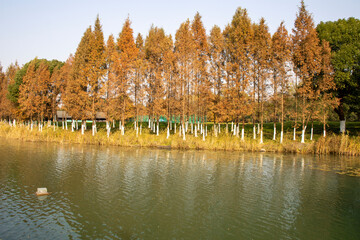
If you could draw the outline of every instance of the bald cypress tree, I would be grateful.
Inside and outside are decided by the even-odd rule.
[[[293,46],[293,60],[295,73],[300,80],[299,86],[297,89],[297,95],[299,99],[299,106],[301,111],[302,131],[302,135],[301,142],[304,143],[305,139],[305,133],[309,119],[313,118],[311,109],[312,109],[316,99],[316,95],[313,86],[315,77],[320,71],[321,62],[319,41],[312,17],[305,7],[304,1],[301,1],[301,5],[295,21],[295,27],[293,30],[292,40]]]
[[[211,101],[207,102],[211,104],[211,111],[214,116],[214,124],[222,120],[225,113],[224,113],[222,104],[223,90],[224,64],[224,37],[220,28],[216,25],[210,30],[209,43],[209,56],[210,62],[209,77],[211,84],[211,88],[213,92],[211,96],[212,96]],[[218,131],[214,127],[215,137]]]
[[[138,48],[136,46],[133,35],[133,30],[131,27],[131,23],[128,17],[125,22],[117,40],[117,47],[119,54],[119,61],[117,65],[118,91],[117,97],[121,107],[121,113],[120,111],[121,119],[121,131],[123,136],[124,130],[125,119],[131,116],[132,112],[132,104],[128,94],[129,87],[131,81],[134,76],[134,66],[137,56],[138,52]]]
[[[267,89],[267,80],[269,76],[270,64],[270,57],[271,37],[264,19],[262,18],[259,24],[254,25],[254,37],[252,42],[253,48],[252,46],[253,74],[253,83],[257,86],[256,93],[258,100],[258,116],[260,123],[260,143],[263,143],[263,132],[264,110],[264,102],[266,101]]]
[[[316,94],[317,98],[317,117],[323,124],[323,137],[326,137],[326,128],[329,112],[339,106],[339,99],[335,97],[336,85],[334,79],[334,71],[333,67],[331,63],[331,49],[328,42],[326,40],[322,40],[321,47],[321,54],[320,52],[321,60],[321,65],[320,63],[321,70],[315,81]]]
[[[16,72],[20,69],[17,63],[13,64],[14,63],[10,64],[6,71],[2,76],[2,80],[0,84],[0,112],[1,118],[7,118],[10,122],[10,118],[14,118],[16,116],[17,108],[16,108],[14,103],[8,98],[9,96],[9,86],[13,84],[14,85]]]
[[[105,51],[104,40],[99,18],[97,17],[93,32],[91,26],[88,27],[83,36],[75,54],[73,66],[73,79],[68,83],[67,87],[68,89],[67,94],[69,106],[77,110],[75,113],[83,121],[82,132],[87,119],[91,119],[93,122],[93,126],[92,130],[93,136],[96,132],[96,114],[100,108],[101,88],[103,85],[103,76],[104,78],[106,64],[105,59]]]
[[[194,50],[195,46],[191,30],[191,25],[189,20],[182,23],[176,33],[175,41],[176,66],[178,71],[179,85],[179,92],[181,107],[181,124],[183,140],[186,140],[185,131],[185,124],[189,115],[190,111],[190,105],[192,85],[191,85],[193,78],[193,69],[192,71],[194,56]]]
[[[169,46],[167,37],[163,29],[152,26],[146,39],[145,44],[145,57],[147,61],[148,65],[148,87],[147,92],[148,94],[150,113],[155,118],[157,126],[156,129],[157,136],[159,132],[159,122],[160,116],[166,114],[166,108],[164,108],[165,92],[165,73],[166,69],[165,62],[165,56],[167,51],[171,50],[171,45]]]
[[[271,78],[273,85],[274,120],[274,135],[273,140],[275,140],[276,128],[276,122],[277,116],[278,106],[280,103],[280,118],[281,124],[280,143],[284,142],[283,141],[284,121],[284,102],[285,96],[288,92],[289,87],[288,74],[291,68],[290,64],[291,56],[291,44],[289,36],[283,22],[282,22],[275,33],[273,34],[272,39],[271,51],[272,55],[272,78]]]
[[[194,73],[194,89],[193,93],[195,98],[195,101],[192,107],[192,112],[196,117],[200,117],[204,123],[205,119],[210,106],[208,104],[210,96],[210,87],[211,87],[208,74],[209,52],[209,46],[205,28],[202,21],[199,13],[196,13],[193,20],[191,24],[191,29],[193,37],[194,49],[193,69]]]
[[[36,83],[35,81],[36,77],[36,68],[35,61],[32,61],[28,66],[26,73],[24,76],[23,81],[19,88],[19,97],[18,101],[22,114],[26,117],[33,121],[33,118],[36,116],[37,112],[37,102]]]
[[[226,92],[225,103],[227,107],[227,113],[237,124],[241,118],[243,121],[243,130],[244,128],[244,118],[250,114],[251,114],[250,100],[248,94],[250,85],[252,52],[252,44],[254,33],[250,19],[247,13],[246,9],[238,8],[235,13],[231,22],[224,31],[226,56]],[[234,136],[238,134],[238,130],[234,128],[233,132]],[[244,135],[242,129],[242,140]]]
[[[120,105],[116,104],[117,94],[117,65],[119,61],[119,57],[113,35],[110,35],[107,41],[105,54],[106,56],[106,60],[107,68],[106,66],[107,76],[104,85],[103,90],[104,100],[104,104],[103,108],[106,115],[108,136],[109,136],[111,130],[109,123],[110,121],[114,121],[120,118]]]
[[[138,54],[134,63],[135,75],[131,83],[131,91],[133,96],[134,102],[135,129],[138,137],[139,131],[139,114],[144,113],[143,108],[143,102],[145,94],[144,88],[145,82],[146,63],[145,60],[145,51],[144,40],[140,32],[137,36],[136,41],[136,46],[138,50]]]
[[[87,119],[93,119],[92,111],[94,106],[92,97],[90,97],[89,93],[94,86],[89,86],[91,79],[90,80],[91,63],[91,46],[93,39],[93,35],[90,25],[85,32],[79,44],[75,54],[74,59],[72,66],[72,77],[68,80],[66,88],[66,105],[69,113],[71,112],[72,119],[73,118],[82,120],[82,134],[84,134],[85,126]],[[93,88],[92,91],[96,90]]]
[[[3,68],[0,63],[0,118],[3,119],[7,115],[5,111],[6,111],[6,108],[4,108],[5,104],[7,89],[6,77],[4,71],[3,73]]]
[[[98,15],[94,25],[94,30],[90,39],[90,48],[89,69],[88,88],[88,92],[90,99],[91,110],[90,112],[91,118],[93,121],[93,136],[97,130],[96,129],[96,114],[100,109],[101,102],[100,101],[102,92],[101,89],[103,86],[106,65],[105,54],[105,47],[103,34],[102,27],[100,23],[99,17]]]

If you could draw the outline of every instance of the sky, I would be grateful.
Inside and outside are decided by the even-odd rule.
[[[223,29],[231,20],[238,7],[246,8],[250,17],[253,22],[259,22],[260,18],[264,17],[269,27],[270,32],[274,33],[283,20],[290,33],[300,4],[300,0],[180,0],[176,1],[164,0],[100,0],[63,0],[59,1],[39,0],[0,0],[0,62],[5,70],[11,63],[18,62],[20,66],[36,57],[50,60],[54,59],[65,61],[71,53],[74,54],[83,34],[88,26],[93,25],[98,14],[103,28],[105,42],[111,33],[117,38],[127,17],[130,18],[135,35],[140,33],[145,37],[152,24],[164,28],[165,32],[174,36],[181,23],[188,19],[192,20],[196,12],[200,13],[205,27],[208,33],[213,26],[217,25]],[[305,0],[306,9],[313,15],[315,24],[328,21],[335,21],[341,18],[354,17],[360,19],[360,0]]]

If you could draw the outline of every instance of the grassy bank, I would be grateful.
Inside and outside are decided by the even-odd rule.
[[[190,134],[186,135],[186,142],[177,134],[172,134],[167,140],[165,130],[161,131],[158,137],[152,133],[144,126],[142,134],[137,137],[135,130],[127,130],[123,137],[119,131],[114,131],[108,139],[105,129],[100,125],[98,132],[95,136],[92,136],[91,131],[87,130],[83,136],[80,131],[71,132],[71,130],[64,130],[61,128],[56,129],[45,127],[42,132],[38,131],[35,127],[31,132],[27,127],[23,126],[11,127],[5,123],[0,123],[0,136],[4,138],[9,138],[18,139],[24,141],[36,141],[64,143],[86,144],[105,145],[136,147],[147,147],[179,149],[193,149],[216,150],[239,151],[254,151],[281,152],[311,154],[331,154],[360,156],[360,136],[338,135],[333,133],[324,138],[319,135],[315,135],[313,142],[309,140],[303,144],[298,141],[289,140],[293,137],[291,130],[285,133],[283,145],[277,141],[269,140],[269,138],[265,139],[263,144],[259,144],[259,140],[253,140],[251,136],[251,128],[243,143],[238,137],[223,133],[216,137],[209,135],[204,142],[201,137],[195,137]]]

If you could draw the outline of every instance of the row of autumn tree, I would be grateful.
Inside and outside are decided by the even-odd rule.
[[[319,40],[312,18],[302,1],[295,22],[295,26],[290,35],[282,22],[272,37],[263,18],[257,23],[253,23],[247,13],[246,9],[238,8],[231,22],[222,30],[217,26],[213,26],[208,37],[198,12],[192,21],[188,20],[181,24],[175,35],[175,40],[161,28],[152,26],[145,40],[139,33],[135,39],[130,20],[126,20],[117,39],[111,35],[105,43],[99,16],[95,22],[94,27],[89,26],[83,36],[74,56],[70,56],[66,63],[35,59],[20,69],[17,65],[11,65],[3,76],[0,107],[2,117],[8,117],[33,120],[54,119],[59,108],[66,111],[73,119],[84,120],[92,120],[96,129],[96,112],[104,112],[108,121],[118,120],[123,134],[126,119],[133,118],[137,129],[139,116],[148,115],[153,123],[158,122],[161,115],[180,124],[183,138],[185,138],[187,123],[214,121],[214,132],[218,131],[216,123],[223,122],[235,122],[237,136],[242,125],[241,137],[244,138],[244,124],[251,121],[254,125],[254,139],[257,124],[261,143],[263,139],[263,124],[265,120],[274,120],[274,140],[276,135],[276,123],[281,122],[281,143],[283,139],[283,119],[294,120],[294,137],[298,122],[302,122],[302,142],[308,122],[317,119],[324,123],[324,131],[329,110],[336,106],[337,101],[332,92],[335,88],[330,60],[331,52],[328,42]]]

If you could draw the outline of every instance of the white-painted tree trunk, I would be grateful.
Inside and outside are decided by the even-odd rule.
[[[218,132],[220,135],[221,131],[221,127],[219,122],[218,127]]]
[[[113,128],[115,128],[115,120],[112,121],[113,125]]]
[[[151,126],[151,122],[149,117],[148,122],[148,127],[150,130]]]
[[[254,123],[253,130],[253,138],[255,141],[256,137],[256,127]]]
[[[31,127],[30,129],[32,132],[33,128],[33,121],[31,121]]]
[[[283,142],[283,131],[281,131],[280,138],[280,144],[284,143]]]
[[[82,122],[81,127],[81,134],[84,135],[85,128],[85,124],[86,123]]]
[[[125,130],[124,124],[123,126],[122,124],[121,131],[121,135],[124,136]]]
[[[76,130],[78,130],[78,120],[75,120],[76,126]]]
[[[263,144],[263,131],[261,128],[260,133],[260,144]]]
[[[191,121],[191,134],[193,134],[193,123]]]
[[[274,124],[273,140],[275,141],[276,139],[276,124]]]
[[[341,121],[340,122],[340,133],[345,133],[346,129],[346,122],[347,121],[343,120]]]
[[[296,128],[294,126],[293,137],[294,142],[296,139]]]
[[[92,136],[95,136],[95,128],[96,124],[95,126],[93,122],[92,127]]]
[[[205,129],[205,135],[207,138],[208,133],[208,129],[206,124]]]
[[[201,127],[200,132],[200,134],[203,134],[203,124],[201,124],[200,127]]]
[[[305,133],[306,127],[302,129],[301,143],[305,143]]]
[[[109,139],[111,129],[110,125],[107,129],[107,136]]]
[[[182,127],[183,137],[184,142],[186,140],[185,131],[185,126]]]
[[[310,139],[312,142],[313,138],[313,127],[311,127],[311,134]]]
[[[232,132],[233,130],[233,136],[236,136],[236,127],[237,129],[236,125],[236,123],[233,127]]]
[[[16,127],[16,119],[14,119],[13,122],[13,126]]]
[[[168,126],[167,128],[167,139],[168,139],[170,135],[170,130]]]
[[[202,140],[205,141],[205,131],[203,132],[203,136]]]
[[[244,141],[244,127],[242,127],[241,136],[241,140]]]
[[[258,122],[257,130],[257,134],[260,134],[260,124]]]
[[[68,130],[68,128],[67,119],[65,122],[65,129]]]
[[[234,130],[234,123],[232,121],[231,125],[232,123],[231,128],[231,132],[235,131]]]
[[[122,125],[120,119],[119,122],[119,131],[121,131]]]
[[[159,136],[159,122],[158,120],[157,124],[156,128],[157,127],[156,131],[156,135]]]
[[[323,136],[325,139],[326,135],[326,130],[324,128],[323,132]]]
[[[197,135],[197,126],[195,124],[195,128],[194,131],[195,137],[199,137]]]
[[[64,121],[64,119],[62,122],[62,127],[63,131],[65,127],[64,124],[65,126]]]
[[[179,137],[181,137],[182,129],[181,123],[179,126]]]
[[[142,125],[140,125],[140,136],[142,133]]]

